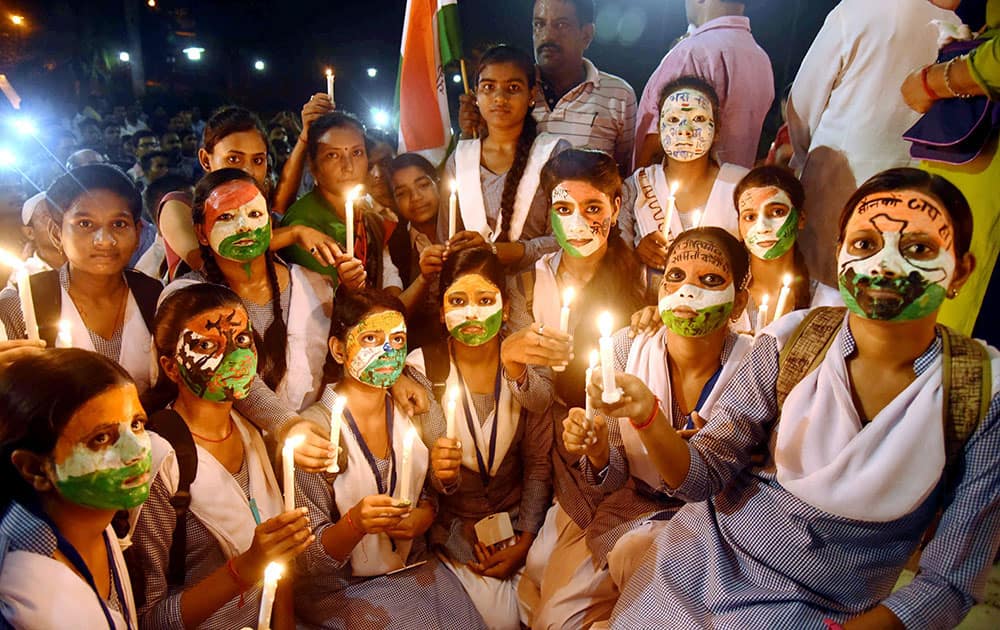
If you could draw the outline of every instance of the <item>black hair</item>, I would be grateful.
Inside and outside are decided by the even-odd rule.
[[[142,193],[144,213],[154,224],[158,224],[158,214],[160,202],[165,195],[169,193],[191,187],[192,183],[188,178],[182,175],[171,173],[168,174],[148,184]]]
[[[439,180],[439,174],[433,164],[423,156],[417,153],[411,153],[402,154],[392,159],[389,165],[389,174],[390,178],[398,171],[406,168],[415,167],[419,169],[436,182]]]
[[[185,286],[169,294],[158,306],[153,324],[152,336],[156,354],[155,358],[158,370],[158,375],[155,385],[143,398],[143,404],[150,411],[162,409],[177,397],[177,387],[165,374],[158,360],[162,357],[174,357],[184,324],[199,314],[218,308],[238,307],[245,312],[245,307],[239,296],[228,287],[215,284],[202,283]]]
[[[133,220],[138,222],[141,216],[142,202],[139,194],[131,179],[117,167],[104,163],[86,165],[73,169],[59,177],[46,192],[47,201],[50,214],[57,226],[62,224],[63,215],[68,211],[80,196],[95,190],[104,190],[117,195],[126,201]]]
[[[281,290],[277,275],[277,265],[274,254],[269,249],[265,254],[265,259],[271,295],[271,303],[273,311],[273,321],[265,332],[254,330],[254,339],[259,352],[263,352],[274,367],[266,376],[262,375],[266,384],[272,389],[276,389],[287,371],[287,360],[285,352],[287,344],[287,325],[284,319],[281,303]],[[227,168],[209,172],[201,178],[195,187],[192,209],[192,220],[195,225],[205,227],[205,202],[213,190],[226,183],[234,181],[244,181],[252,184],[260,191],[260,187],[252,176],[239,169]],[[221,285],[228,287],[228,283],[216,261],[216,254],[209,245],[201,244],[200,249],[203,265],[203,272],[210,283]]]
[[[510,239],[510,230],[517,190],[527,164],[534,141],[537,136],[537,125],[530,107],[526,113],[523,126],[518,141],[513,162],[507,174],[502,193],[500,210],[502,222],[498,241],[507,243]],[[536,72],[533,58],[521,49],[507,45],[499,45],[491,48],[484,53],[480,60],[477,71],[477,78],[488,65],[507,63],[514,65],[525,74],[528,93],[532,93],[536,80]]]
[[[318,154],[320,138],[328,131],[335,128],[355,128],[363,138],[367,154],[368,146],[368,140],[364,124],[356,117],[351,114],[344,112],[335,111],[322,115],[310,124],[307,136],[307,153],[310,161],[315,161]]]
[[[595,0],[561,0],[564,2],[573,6],[575,10],[578,21],[581,26],[594,23],[595,19]]]
[[[93,127],[101,130],[101,125],[97,121],[93,119],[88,117],[84,117],[77,125],[78,129],[82,130],[85,127]]]
[[[72,416],[89,401],[113,387],[134,384],[130,376],[116,363],[99,354],[79,349],[53,349],[19,359],[0,372],[0,452],[0,484],[4,489],[0,496],[0,513],[4,512],[10,501],[33,502],[36,492],[22,477],[11,461],[14,450],[26,450],[41,455],[50,454]]]
[[[659,94],[657,104],[657,119],[661,114],[665,100],[673,93],[685,89],[696,90],[706,95],[711,103],[716,137],[717,138],[721,130],[720,101],[718,94],[713,85],[701,77],[692,75],[680,76],[663,86]]]
[[[149,129],[140,129],[131,136],[133,143],[137,146],[139,142],[142,138],[149,137],[155,138],[159,143],[159,138],[157,134],[153,131]]]
[[[202,140],[202,146],[208,153],[212,153],[217,143],[230,134],[249,131],[255,131],[259,133],[266,147],[268,147],[268,137],[258,117],[248,109],[237,106],[227,106],[217,110],[206,122]]]
[[[405,316],[406,310],[399,298],[382,289],[365,287],[354,291],[339,290],[334,301],[329,332],[329,338],[336,338],[341,341],[346,341],[348,331],[362,321],[366,315],[377,309],[397,311]],[[339,382],[343,378],[344,367],[328,355],[324,371],[324,384]]]
[[[121,127],[117,122],[112,120],[107,120],[109,121],[105,121],[101,127],[103,132],[109,128],[117,128],[120,132]]]
[[[435,302],[440,309],[445,292],[459,277],[472,273],[481,275],[499,288],[502,296],[506,295],[506,273],[503,266],[495,254],[488,248],[484,246],[479,246],[460,250],[456,253],[449,255],[442,266],[438,284],[438,294]]]
[[[875,193],[908,190],[924,193],[940,202],[951,218],[956,256],[960,258],[969,252],[973,230],[973,216],[968,202],[962,192],[946,178],[918,169],[905,167],[891,169],[878,173],[862,184],[846,203],[840,216],[838,228],[838,242],[842,242],[848,221],[861,201],[866,197]]]
[[[787,193],[794,208],[802,212],[805,201],[805,191],[800,181],[790,169],[776,165],[765,165],[750,170],[739,182],[733,191],[733,201],[735,210],[739,215],[739,200],[746,190],[755,188],[776,187]]]
[[[143,155],[140,159],[140,165],[144,172],[152,166],[152,161],[157,158],[163,158],[169,160],[170,155],[166,152],[158,149],[158,150],[151,151]]]
[[[737,292],[746,289],[750,278],[750,263],[749,254],[744,245],[735,237],[726,230],[715,226],[709,226],[691,229],[681,232],[668,247],[666,257],[668,261],[679,244],[692,239],[709,239],[718,243],[723,249],[730,264],[733,280],[733,284]]]

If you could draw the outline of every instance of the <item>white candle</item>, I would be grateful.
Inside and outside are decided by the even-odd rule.
[[[457,434],[456,421],[456,414],[457,402],[459,395],[458,389],[453,385],[449,385],[446,394],[446,437],[449,439],[456,439]]]
[[[760,330],[766,326],[768,322],[769,294],[765,294],[762,299],[762,302],[758,309],[757,317],[754,334],[759,334]]]
[[[327,89],[327,93],[330,99],[335,107],[334,92],[334,86],[335,76],[331,68],[327,68],[325,72],[326,77]]]
[[[347,396],[339,396],[332,406],[331,413],[331,422],[329,443],[334,454],[334,462],[328,467],[327,472],[336,473],[340,472],[339,463],[339,450],[341,426],[343,421],[343,415],[347,400]]]
[[[411,425],[404,437],[403,450],[400,465],[399,479],[400,481],[400,502],[404,504],[411,504],[411,499],[410,486],[412,475],[412,450],[416,435],[415,430]]]
[[[598,317],[598,326],[601,336],[599,340],[599,351],[602,376],[602,401],[606,404],[615,404],[621,399],[621,392],[615,383],[613,356],[613,342],[611,336],[613,329],[613,322],[612,315],[605,311]]]
[[[567,287],[564,291],[562,300],[562,304],[560,312],[560,330],[569,335],[569,328],[570,306],[575,296],[575,292],[573,287]],[[557,365],[552,367],[553,371],[560,372],[565,371],[565,365]]]
[[[678,187],[678,182],[675,181],[670,184],[670,195],[668,199],[668,205],[662,229],[662,233],[665,240],[669,243],[670,239],[669,237],[671,228],[672,218],[676,209],[676,191]]]
[[[286,439],[282,451],[283,476],[284,490],[284,508],[285,512],[291,511],[295,509],[295,501],[294,460],[295,450],[305,441],[305,436],[301,435],[296,435]]]
[[[597,369],[599,361],[599,352],[596,350],[592,350],[589,357],[589,365],[586,371],[584,392],[586,401],[585,410],[588,429],[593,427],[593,423],[595,412],[593,405],[586,390],[591,381],[594,370]]]
[[[790,287],[792,282],[792,278],[791,274],[785,274],[782,281],[783,285],[780,290],[772,322],[775,321],[783,316],[786,312],[787,305],[790,295]]]
[[[355,228],[354,205],[356,201],[363,191],[363,187],[359,184],[349,192],[347,197],[345,217],[346,229],[346,240],[347,256],[354,257]]]
[[[72,335],[72,324],[67,320],[60,320],[58,323],[58,333],[55,345],[56,348],[73,348]]]
[[[458,187],[457,180],[453,179],[451,183],[451,192],[449,202],[448,229],[448,236],[449,240],[457,233],[457,218],[458,196]]]
[[[0,262],[10,267],[14,273],[18,288],[21,310],[28,340],[36,341],[40,339],[30,283],[30,274],[26,266],[19,257],[0,249]]]
[[[283,569],[282,565],[272,562],[266,566],[262,595],[261,604],[258,617],[257,630],[270,630],[272,611],[276,592],[277,584],[283,573]]]

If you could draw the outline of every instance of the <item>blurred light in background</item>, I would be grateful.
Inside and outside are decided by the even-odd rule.
[[[452,81],[457,84],[462,82],[462,78],[460,74],[456,74],[452,76]]]
[[[369,78],[374,78],[377,76],[378,72],[377,68],[371,67],[370,66],[367,70],[367,74]]]
[[[121,51],[118,55],[119,61],[126,63],[130,62],[130,55],[129,53],[125,51]]]
[[[191,61],[200,61],[205,50],[204,48],[200,47],[191,47],[183,49],[182,51],[187,57]]]
[[[17,161],[16,155],[9,148],[3,147],[0,150],[0,167],[4,168],[14,166]]]
[[[32,119],[26,116],[17,116],[10,119],[10,126],[14,128],[20,135],[34,135],[38,133],[37,126]]]
[[[254,69],[258,71],[264,71],[266,67],[266,65],[264,61],[259,59],[254,62]]]
[[[374,126],[379,129],[384,129],[390,124],[391,120],[389,113],[384,109],[376,107],[372,107],[370,112],[371,119]]]
[[[10,20],[14,26],[23,26],[25,23],[25,19],[22,15],[10,14]]]

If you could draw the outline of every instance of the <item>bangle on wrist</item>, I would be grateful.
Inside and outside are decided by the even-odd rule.
[[[348,524],[354,531],[363,536],[366,535],[366,531],[357,525],[354,521],[350,514],[350,510],[344,514],[344,518]]]
[[[922,68],[921,73],[921,83],[926,95],[933,101],[938,100],[938,96],[934,90],[930,86],[928,79],[929,72],[933,64]]]
[[[970,98],[975,95],[957,92],[952,85],[951,80],[951,69],[953,64],[960,59],[966,59],[963,57],[954,57],[945,64],[944,73],[943,73],[945,85],[952,97],[966,99]]]
[[[245,592],[251,588],[254,585],[245,581],[239,574],[234,565],[234,558],[230,558],[226,563],[226,567],[229,573],[239,588],[241,593]]]
[[[827,630],[843,630],[842,625],[835,621],[827,618],[823,620]]]
[[[654,402],[649,416],[641,423],[637,423],[630,417],[630,422],[636,430],[642,430],[651,425],[659,413],[660,407],[660,399],[654,396]]]

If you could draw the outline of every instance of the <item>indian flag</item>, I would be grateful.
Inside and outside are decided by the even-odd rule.
[[[399,113],[399,152],[419,152],[436,164],[442,162],[453,139],[443,67],[461,58],[462,52],[457,0],[407,0],[403,29],[396,99]]]

